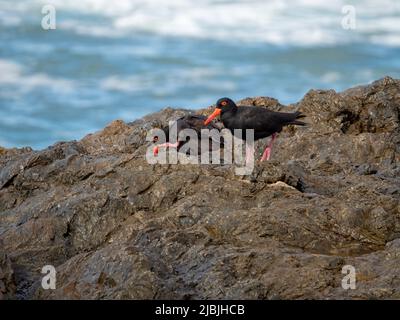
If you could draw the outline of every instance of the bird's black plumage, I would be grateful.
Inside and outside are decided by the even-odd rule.
[[[220,113],[220,118],[225,127],[232,131],[235,129],[242,129],[242,139],[245,139],[245,129],[254,129],[254,139],[256,140],[264,138],[276,133],[281,132],[282,128],[287,125],[305,125],[305,123],[297,119],[304,117],[304,115],[300,112],[288,113],[271,111],[265,108],[250,106],[237,106],[230,98],[222,98],[217,101],[216,108],[221,110]]]
[[[297,119],[304,117],[304,116],[301,112],[287,113],[270,111],[270,110],[264,108],[248,106],[242,106],[238,107],[230,98],[222,98],[217,101],[216,108],[213,113],[209,116],[205,122],[206,125],[210,123],[215,117],[219,115],[224,126],[230,130],[232,134],[243,140],[247,140],[247,129],[251,129],[254,130],[254,140],[262,139],[271,135],[272,136],[271,140],[264,150],[261,161],[269,160],[273,144],[276,137],[277,133],[281,132],[282,128],[287,125],[305,125],[305,123]],[[238,136],[238,133],[234,129],[241,129],[241,135]],[[246,148],[246,163],[249,158],[248,153]]]
[[[206,116],[200,115],[189,114],[177,119],[176,122],[177,138],[180,132],[186,129],[190,129],[195,130],[196,134],[197,134],[199,151],[200,152],[201,145],[200,141],[201,137],[201,130],[206,129],[210,130],[215,129],[219,131],[222,129],[214,123],[210,123],[206,125],[204,123],[207,118]],[[161,129],[165,132],[166,142],[170,142],[170,126],[166,126]],[[179,152],[183,145],[187,143],[190,139],[188,136],[185,141],[181,141],[177,148]],[[224,146],[222,141],[217,141],[218,146],[220,147]],[[214,144],[209,143],[210,152]],[[156,142],[159,138],[155,137],[157,140],[153,141]],[[213,140],[210,136],[210,142]]]
[[[204,122],[207,118],[206,116],[189,114],[177,119],[176,122],[176,127],[178,137],[180,135],[179,134],[182,130],[187,129],[191,129],[195,130],[198,135],[199,139],[201,135],[201,129],[210,129],[208,130],[216,129],[220,132],[220,129],[216,124],[212,123],[205,125]],[[166,136],[166,141],[169,142],[170,140],[169,133],[170,127],[166,126],[162,128]]]

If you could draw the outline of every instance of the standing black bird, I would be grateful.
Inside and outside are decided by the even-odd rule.
[[[210,129],[208,130],[216,129],[220,132],[220,128],[214,123],[209,124],[205,124],[207,117],[202,115],[191,115],[186,115],[176,120],[176,124],[177,136],[178,137],[180,132],[185,129],[191,129],[195,130],[199,139],[201,138],[201,129]],[[160,147],[168,147],[177,148],[178,151],[185,144],[189,141],[188,137],[186,141],[178,141],[172,144],[170,141],[169,129],[170,130],[169,126],[167,126],[162,128],[165,134],[166,139],[166,143],[160,144],[154,147],[153,154],[157,155]],[[153,137],[153,142],[155,143],[159,140],[158,136]],[[222,142],[218,141],[218,147],[223,146]],[[199,151],[202,144],[198,143]],[[210,149],[215,145],[211,143],[210,145]],[[212,140],[211,136],[209,140]]]
[[[260,161],[269,160],[273,143],[276,138],[277,133],[281,131],[284,126],[289,125],[307,125],[303,122],[296,119],[306,117],[299,111],[292,113],[273,112],[265,108],[250,106],[237,106],[230,98],[220,98],[217,102],[215,111],[208,117],[204,124],[207,125],[216,117],[220,115],[221,120],[225,127],[229,129],[233,133],[233,129],[242,129],[242,139],[245,140],[245,129],[254,129],[254,139],[257,140],[273,135],[269,144],[267,146]]]

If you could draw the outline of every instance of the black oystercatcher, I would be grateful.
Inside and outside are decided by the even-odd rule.
[[[192,129],[196,131],[199,139],[201,138],[201,129],[210,129],[208,130],[217,129],[218,131],[222,130],[217,125],[213,123],[205,125],[205,120],[206,122],[207,117],[202,115],[186,115],[176,120],[177,137],[181,131],[185,129]],[[170,141],[169,130],[171,129],[167,126],[161,129],[165,132],[166,139],[166,143],[161,144],[154,147],[153,154],[157,155],[160,147],[170,147],[180,149],[184,144],[188,142],[188,138],[186,141],[178,141],[174,143],[168,142]],[[159,137],[155,136],[152,141],[156,143],[159,139]],[[218,141],[218,146],[222,146],[224,144]],[[210,144],[210,152],[213,145],[214,144]],[[202,144],[198,144],[200,150]]]
[[[254,129],[254,139],[257,140],[273,135],[263,154],[261,161],[269,160],[273,144],[277,134],[282,130],[283,126],[290,125],[307,125],[303,122],[296,119],[306,117],[299,111],[292,113],[273,112],[265,108],[250,106],[237,106],[230,98],[220,98],[217,102],[215,111],[208,117],[204,124],[207,125],[216,117],[220,115],[221,120],[225,127],[229,129],[233,133],[233,129],[242,129],[242,139],[245,140],[245,129]]]

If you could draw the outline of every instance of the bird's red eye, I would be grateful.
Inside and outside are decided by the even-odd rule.
[[[153,142],[157,142],[159,138],[157,137],[159,136],[155,136],[153,139]]]
[[[226,106],[227,104],[227,102],[226,101],[222,101],[221,104],[222,106]]]

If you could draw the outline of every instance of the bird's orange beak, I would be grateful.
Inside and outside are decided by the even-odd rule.
[[[159,151],[159,147],[157,146],[155,146],[153,150],[153,155],[156,156],[157,156]]]
[[[216,108],[212,114],[205,120],[204,125],[208,125],[214,118],[221,114],[221,109],[217,108]]]

